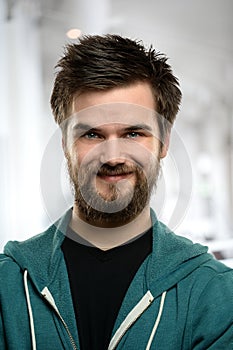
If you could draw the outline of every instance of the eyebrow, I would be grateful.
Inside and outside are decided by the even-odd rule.
[[[101,131],[101,128],[97,128],[93,126],[83,123],[77,123],[77,124],[73,126],[73,130],[77,130],[88,131],[92,130],[93,131]],[[132,125],[125,128],[124,129],[125,131],[140,130],[145,130],[151,132],[153,131],[151,127],[152,126],[150,126],[146,124],[135,124],[137,125]]]
[[[139,130],[145,130],[151,132],[152,132],[152,130],[151,126],[150,126],[146,124],[135,124],[137,125],[133,125],[125,128],[126,131]]]
[[[73,126],[73,130],[78,130],[87,131],[92,130],[99,131],[101,130],[90,125],[82,123],[78,123]]]

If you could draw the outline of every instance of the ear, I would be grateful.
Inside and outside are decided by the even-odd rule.
[[[170,133],[167,133],[167,134],[163,143],[162,144],[161,150],[160,153],[160,159],[165,158],[167,154],[170,142]]]
[[[62,146],[65,157],[67,156],[67,148],[66,139],[65,141],[64,137],[62,137]]]
[[[66,146],[65,141],[63,136],[62,139],[62,147],[65,154],[66,148]]]

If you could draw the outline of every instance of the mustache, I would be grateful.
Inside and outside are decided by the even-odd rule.
[[[117,164],[114,166],[112,166],[108,164],[103,164],[97,172],[97,175],[100,176],[112,176],[123,175],[132,173],[137,172],[139,171],[140,167],[136,165]]]

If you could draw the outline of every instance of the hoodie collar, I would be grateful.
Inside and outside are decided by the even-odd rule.
[[[151,210],[151,215],[153,226],[153,247],[152,249],[153,253],[148,260],[147,273],[147,283],[148,289],[152,291],[154,296],[161,294],[163,291],[168,289],[175,285],[176,283],[184,278],[202,264],[212,258],[212,254],[207,254],[208,248],[197,243],[194,244],[191,240],[175,234],[165,225],[158,220],[153,210]]]
[[[56,278],[57,270],[63,261],[63,255],[61,250],[61,246],[66,234],[67,227],[70,221],[72,213],[72,207],[65,214],[44,232],[38,235],[34,236],[23,242],[13,241],[9,241],[4,248],[4,254],[10,257],[23,271],[27,268],[28,273],[36,288],[40,291],[46,286],[50,285]]]
[[[212,258],[211,254],[206,254],[208,248],[198,244],[194,244],[188,239],[176,235],[168,229],[165,225],[158,221],[156,216],[153,210],[151,210],[151,215],[153,227],[153,244],[152,253],[147,260],[146,287],[157,294],[170,287],[186,276],[195,269],[202,263]],[[65,236],[72,214],[72,207],[56,222],[46,231],[23,242],[10,242],[5,246],[4,253],[12,258],[23,270],[27,269],[29,274],[35,285],[40,291],[46,286],[52,283],[56,278],[57,270],[64,261],[63,255],[61,251],[61,246]],[[156,291],[153,289],[156,284]]]

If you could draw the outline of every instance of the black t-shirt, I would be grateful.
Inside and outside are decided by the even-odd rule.
[[[73,234],[77,239],[77,234],[73,232],[69,228],[62,247],[67,267],[78,330],[81,350],[107,350],[110,341],[114,323],[127,290],[135,274],[142,263],[152,250],[152,228],[137,238],[123,245],[104,251],[95,247],[86,245],[85,242],[80,243],[70,238]]]

